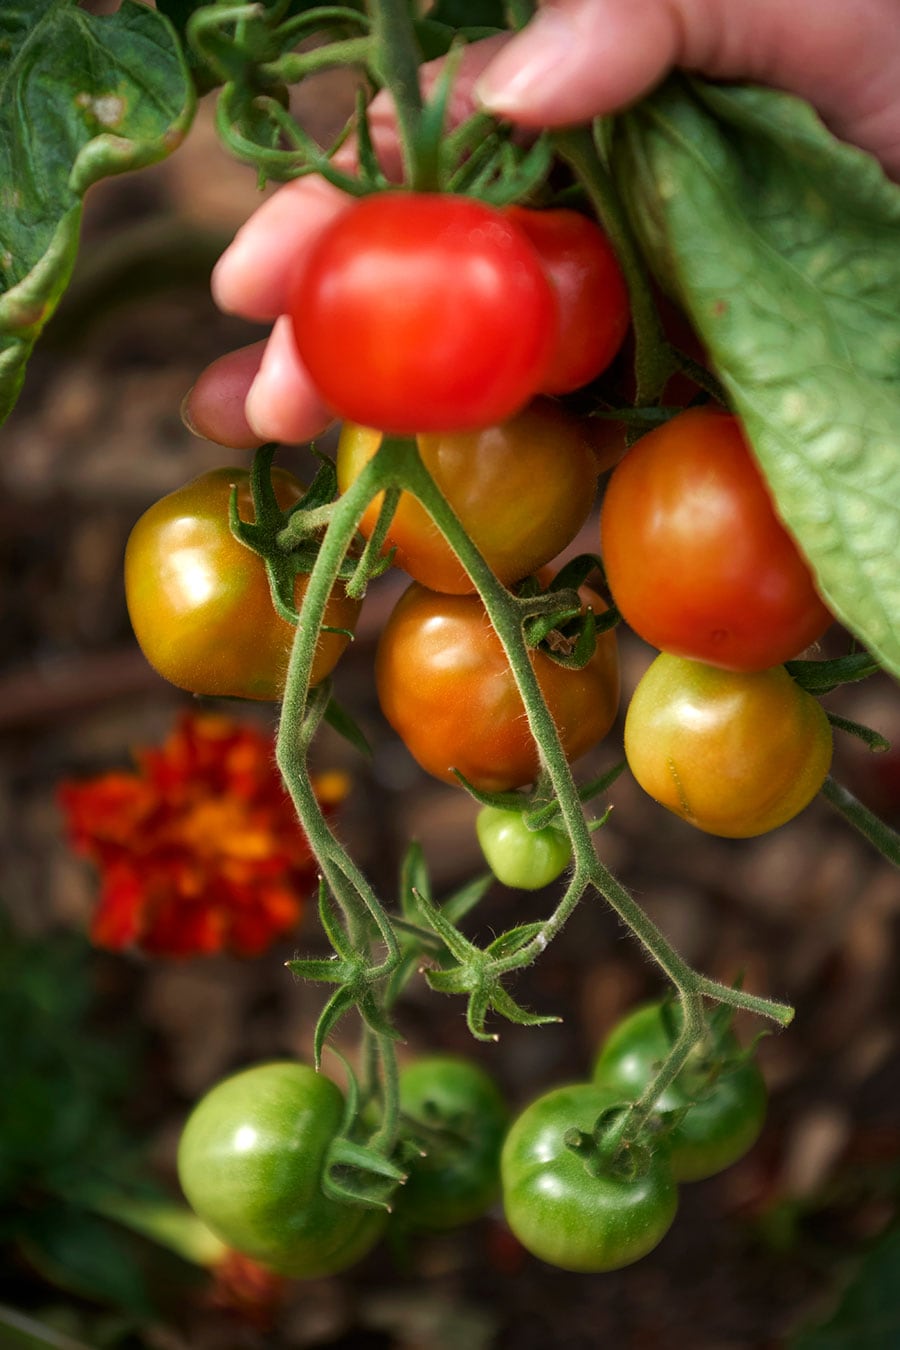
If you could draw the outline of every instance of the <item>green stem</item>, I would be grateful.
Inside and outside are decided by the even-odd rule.
[[[336,41],[304,53],[289,53],[265,68],[268,73],[287,84],[296,84],[314,72],[340,65],[366,65],[370,60],[374,42],[369,36]]]
[[[657,307],[642,259],[610,174],[600,159],[590,132],[584,128],[555,132],[552,142],[582,185],[604,229],[611,239],[627,281],[635,338],[635,371],[637,387],[636,401],[639,405],[656,401],[676,367],[661,328]]]
[[[822,796],[895,867],[900,867],[900,834],[877,817],[844,787],[828,775],[821,790]]]
[[[370,918],[374,922],[388,950],[383,973],[387,973],[399,959],[399,950],[390,922],[369,884],[332,833],[317,800],[307,767],[307,756],[312,733],[307,720],[307,704],[313,660],[326,606],[364,510],[379,488],[375,473],[365,470],[337,504],[309,579],[301,608],[287,674],[275,756],[312,848],[336,899],[345,913],[351,939],[359,946],[366,938]]]
[[[414,32],[408,0],[370,0],[374,46],[369,65],[379,82],[387,88],[394,102],[398,133],[404,160],[405,180],[410,187],[418,187],[418,167],[416,161],[416,148],[423,110],[423,103],[419,81],[420,55]]]

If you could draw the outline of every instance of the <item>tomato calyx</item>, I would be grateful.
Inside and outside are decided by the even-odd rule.
[[[650,1141],[651,1126],[644,1121],[634,1134],[635,1104],[624,1101],[604,1107],[589,1130],[583,1130],[573,1125],[563,1135],[564,1146],[578,1156],[590,1176],[594,1178],[612,1177],[630,1181],[646,1174],[652,1158],[653,1146]]]
[[[543,576],[529,576],[515,588],[523,618],[523,632],[529,647],[541,649],[558,664],[573,669],[582,669],[594,654],[598,637],[614,628],[620,619],[615,607],[608,606],[600,613],[587,603],[580,589],[592,574],[602,571],[602,561],[597,554],[581,554],[565,563],[549,585],[543,586]]]
[[[263,558],[270,584],[273,606],[281,618],[295,626],[299,620],[294,601],[296,576],[312,571],[318,550],[311,538],[327,523],[330,505],[336,495],[337,483],[333,464],[328,459],[323,461],[311,485],[297,502],[285,510],[280,506],[273,487],[271,472],[277,445],[271,443],[258,448],[252,463],[249,482],[255,519],[251,522],[240,518],[237,485],[232,488],[229,503],[229,527],[238,541]],[[285,544],[284,533],[291,526],[289,543]],[[352,568],[347,566],[342,575],[352,575]]]
[[[485,1030],[487,1013],[492,1010],[518,1025],[543,1025],[560,1021],[556,1016],[532,1013],[517,1003],[503,986],[503,977],[508,973],[504,965],[505,959],[515,956],[535,940],[539,942],[543,923],[522,924],[503,934],[483,949],[470,942],[430,898],[422,894],[418,896],[419,909],[424,919],[441,940],[456,963],[452,966],[426,969],[425,976],[429,986],[438,992],[468,994],[467,1025],[475,1040],[495,1042],[498,1036]]]

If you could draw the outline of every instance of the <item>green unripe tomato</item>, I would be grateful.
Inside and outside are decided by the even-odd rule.
[[[743,1157],[757,1140],[765,1120],[767,1096],[764,1080],[756,1064],[749,1060],[727,1063],[740,1053],[740,1046],[731,1031],[719,1036],[714,1047],[698,1045],[677,1077],[659,1098],[657,1108],[661,1111],[686,1111],[667,1137],[673,1174],[677,1181],[695,1181],[717,1174]],[[616,1025],[603,1045],[594,1067],[594,1081],[601,1087],[633,1101],[640,1097],[671,1049],[681,1025],[682,1015],[678,1004],[651,1003],[638,1008]],[[723,1065],[717,1073],[716,1061]]]
[[[592,1273],[614,1270],[638,1260],[656,1246],[671,1226],[677,1207],[677,1191],[664,1147],[655,1152],[636,1146],[632,1151],[632,1171],[610,1162],[598,1164],[597,1156],[576,1151],[569,1143],[572,1131],[590,1134],[601,1115],[622,1100],[616,1094],[592,1084],[579,1084],[553,1090],[532,1103],[512,1125],[500,1156],[504,1210],[511,1230],[529,1252],[550,1264],[573,1272]]]
[[[476,817],[476,831],[483,854],[495,876],[505,885],[520,889],[537,890],[555,881],[567,867],[571,859],[571,847],[568,837],[563,831],[552,825],[536,830],[529,829],[520,811],[483,806]]]
[[[400,1073],[399,1098],[404,1134],[412,1144],[406,1182],[395,1195],[396,1216],[414,1228],[448,1229],[473,1221],[487,1210],[499,1194],[499,1154],[510,1114],[500,1091],[491,1077],[475,1063],[452,1056],[435,1056],[417,1060]]]
[[[185,1195],[198,1216],[228,1245],[287,1277],[310,1278],[333,1274],[354,1264],[374,1246],[387,1218],[383,1212],[333,1201],[324,1194],[321,1183],[328,1146],[343,1121],[343,1097],[336,1084],[304,1064],[286,1061],[261,1064],[217,1083],[196,1105],[183,1131],[178,1152],[178,1174]]]
[[[830,766],[833,740],[830,724],[819,702],[792,680],[783,666],[755,672],[730,671],[663,653],[648,668],[633,694],[626,717],[624,740],[629,767],[642,788],[670,811],[705,832],[728,838],[752,837],[774,829],[796,816],[820,790]]]

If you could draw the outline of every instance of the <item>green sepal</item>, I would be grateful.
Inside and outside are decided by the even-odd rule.
[[[332,729],[340,735],[358,751],[367,758],[371,760],[373,753],[372,748],[360,726],[348,711],[332,697],[325,708],[324,719]]]
[[[886,738],[876,731],[855,721],[843,717],[828,711],[826,715],[831,726],[836,729],[852,735],[865,743],[869,750],[875,753],[883,753],[891,750],[891,743]]]
[[[390,1200],[398,1185],[402,1185],[407,1174],[389,1158],[378,1151],[356,1142],[343,1135],[338,1135],[330,1142],[322,1175],[322,1189],[327,1197],[339,1203],[347,1203],[391,1212]]]
[[[458,964],[446,969],[431,968],[426,971],[426,978],[430,986],[438,992],[468,994],[467,1023],[472,1036],[483,1041],[497,1041],[498,1035],[486,1032],[484,1024],[488,1011],[493,1010],[510,1021],[520,1025],[539,1025],[559,1019],[530,1013],[515,1002],[502,986],[502,977],[493,970],[498,951],[508,954],[507,939],[511,937],[515,946],[525,945],[524,928],[513,930],[513,935],[505,934],[484,951],[468,941],[432,902],[420,896],[420,902],[431,926],[439,935]],[[530,937],[543,925],[534,925]]]
[[[808,660],[794,660],[786,663],[786,669],[793,679],[808,692],[817,695],[826,695],[842,684],[861,681],[879,672],[881,668],[880,663],[867,652],[861,651],[842,657],[824,661]]]
[[[621,776],[628,764],[624,759],[612,768],[577,789],[578,799],[585,804],[607,789]],[[555,799],[525,813],[525,819],[529,829],[536,830],[542,828],[552,822],[559,813],[559,804]],[[602,819],[605,821],[607,813]]]

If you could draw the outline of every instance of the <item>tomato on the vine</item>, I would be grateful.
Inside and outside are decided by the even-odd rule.
[[[533,781],[539,769],[539,751],[527,722],[524,706],[503,648],[479,597],[438,594],[413,583],[399,600],[381,634],[376,657],[376,686],[383,713],[422,767],[445,782],[456,783],[455,769],[482,791],[504,791]],[[563,666],[538,649],[531,652],[532,664],[568,758],[573,761],[601,740],[613,723],[618,701],[618,665],[615,635],[610,631],[598,636],[595,652],[581,670]],[[606,607],[601,599],[584,588],[581,596],[599,615]]]
[[[731,838],[754,837],[786,823],[807,806],[823,784],[830,765],[833,740],[830,724],[820,703],[794,681],[783,666],[760,672],[733,672],[663,653],[652,663],[639,682],[627,711],[624,736],[625,752],[631,771],[643,789],[669,810],[705,832]]]
[[[233,484],[237,486],[239,515],[245,520],[254,519],[248,471],[225,467],[204,474],[151,506],[136,523],[127,542],[125,558],[125,591],[128,610],[137,641],[150,664],[168,681],[195,694],[276,701],[282,694],[295,628],[274,610],[264,560],[234,537],[229,526],[229,502]],[[341,633],[321,632],[311,673],[314,685],[331,672],[350,639]],[[336,586],[326,608],[324,623],[337,629],[353,630],[360,606]],[[301,498],[304,489],[292,474],[276,468],[271,477],[279,504],[285,509]],[[301,573],[295,582],[295,604],[299,607],[309,579]]]
[[[437,1055],[421,1058],[402,1070],[398,1081],[402,1136],[414,1145],[407,1160],[407,1181],[396,1193],[394,1205],[397,1218],[411,1227],[446,1229],[472,1222],[487,1210],[499,1193],[499,1155],[509,1116],[503,1097],[492,1077],[472,1061],[450,1055]]]
[[[629,295],[617,258],[605,233],[594,221],[576,211],[565,209],[535,210],[512,205],[505,212],[532,242],[555,291],[559,314],[559,334],[549,366],[539,386],[544,393],[559,394],[574,391],[592,381],[608,367],[621,346],[630,323]]]
[[[641,1143],[604,1160],[590,1141],[598,1121],[622,1099],[595,1084],[579,1084],[552,1090],[533,1103],[513,1122],[500,1156],[504,1211],[512,1232],[529,1252],[550,1264],[574,1272],[595,1273],[617,1269],[641,1258],[655,1247],[669,1229],[677,1210],[677,1193],[665,1147],[653,1152]]]
[[[538,392],[558,330],[557,303],[536,251],[520,229],[501,213],[470,197],[397,191],[370,195],[336,218],[321,234],[295,280],[290,306],[297,349],[323,399],[344,418],[394,433],[478,428],[500,422],[519,410]]]
[[[505,585],[521,579],[554,558],[572,540],[590,512],[596,491],[597,471],[585,424],[548,399],[539,399],[506,422],[479,430],[423,434],[416,439],[423,462],[488,565]],[[386,548],[396,548],[395,564],[431,590],[461,594],[475,590],[470,577],[426,510],[410,494],[402,493],[386,536]],[[339,442],[337,466],[339,488],[345,492],[378,450],[383,433],[346,422]],[[382,501],[380,493],[366,510],[359,527],[367,538],[375,526]]]
[[[738,1041],[730,1030],[715,1036],[709,1044],[701,1042],[692,1052],[685,1066],[656,1102],[657,1111],[679,1113],[666,1139],[673,1175],[680,1182],[699,1180],[717,1174],[744,1156],[759,1137],[765,1119],[767,1096],[764,1080],[754,1061],[742,1057]],[[617,1024],[603,1044],[593,1069],[596,1085],[631,1100],[639,1098],[670,1051],[682,1025],[681,1006],[656,1002],[637,1008]]]
[[[483,854],[495,876],[504,884],[513,888],[535,890],[550,884],[559,877],[571,861],[572,849],[568,836],[562,827],[554,824],[530,830],[521,811],[483,805],[476,819],[476,831]]]
[[[775,512],[768,490],[736,417],[707,407],[684,411],[640,439],[615,468],[607,486],[601,517],[602,551],[609,585],[622,617],[645,640],[663,651],[739,671],[763,670],[795,656],[824,633],[832,619],[815,588],[809,568]]]
[[[357,1262],[374,1246],[384,1228],[386,1213],[327,1198],[321,1184],[328,1146],[341,1126],[344,1106],[341,1091],[331,1080],[302,1064],[285,1060],[256,1065],[218,1083],[198,1102],[185,1125],[178,1151],[179,1180],[190,1205],[209,1228],[230,1246],[282,1274],[296,1278],[312,1278],[336,1273]]]

